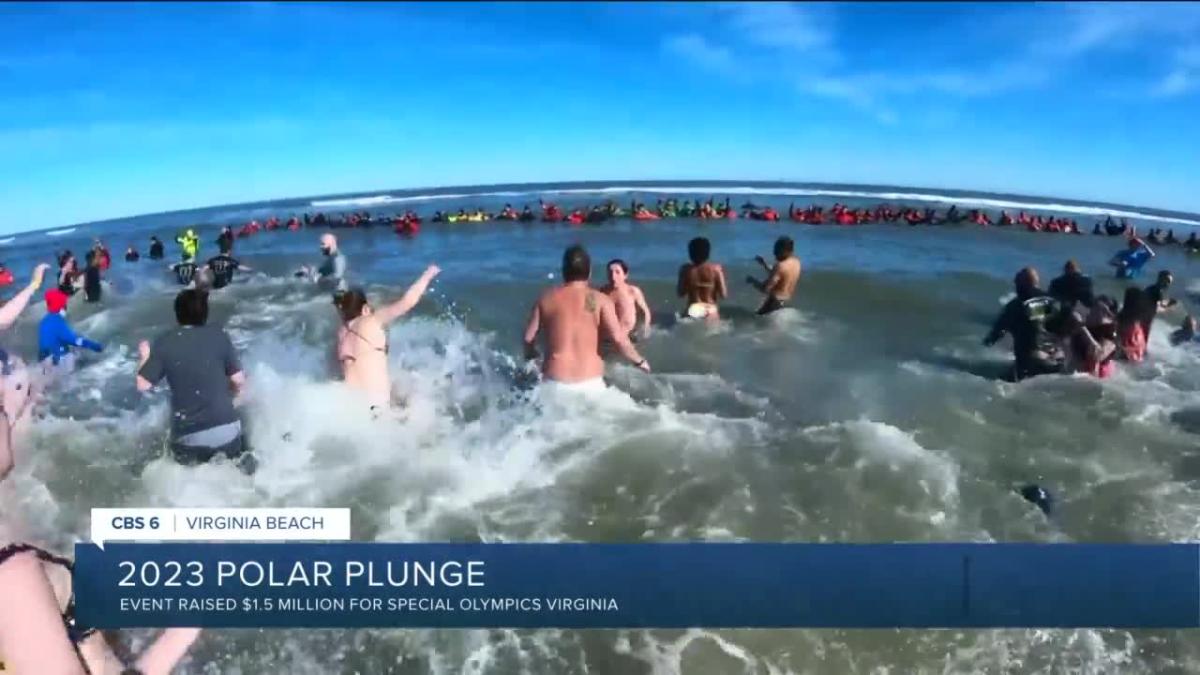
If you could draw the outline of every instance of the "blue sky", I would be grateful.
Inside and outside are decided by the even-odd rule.
[[[1200,4],[565,4],[136,4],[0,4],[0,204],[6,217],[0,230],[25,230],[156,211],[302,195],[455,184],[636,178],[774,179],[977,189],[1111,201],[1200,212]]]

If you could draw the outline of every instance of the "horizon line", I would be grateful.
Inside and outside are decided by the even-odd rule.
[[[539,186],[560,186],[567,189],[596,185],[643,187],[666,184],[694,187],[730,187],[735,186],[758,187],[779,187],[827,189],[832,188],[866,188],[883,191],[923,191],[951,197],[963,197],[983,195],[991,197],[1044,200],[1053,200],[1070,206],[1109,207],[1116,209],[1146,211],[1151,215],[1171,217],[1180,216],[1190,219],[1200,219],[1200,213],[1146,206],[1087,200],[1078,198],[990,191],[964,188],[943,188],[865,183],[835,183],[781,180],[683,179],[626,179],[622,180],[587,180],[545,181],[389,188],[323,194],[262,198],[249,201],[213,204],[134,214],[36,229],[13,231],[2,235],[8,237],[98,225],[103,225],[126,220],[175,215],[220,208],[239,209],[276,202],[351,198],[389,193],[399,193],[404,196],[429,192],[431,198],[438,198],[437,192],[451,192],[503,188],[531,188]],[[539,190],[529,189],[531,195]]]

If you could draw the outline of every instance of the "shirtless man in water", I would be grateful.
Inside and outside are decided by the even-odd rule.
[[[609,283],[602,290],[613,302],[621,328],[626,334],[632,336],[637,323],[637,314],[639,310],[643,313],[644,319],[641,337],[648,337],[651,329],[652,316],[643,292],[640,288],[628,283],[628,265],[620,259],[614,259],[607,264]]]
[[[352,289],[336,296],[335,302],[343,323],[338,332],[337,343],[337,357],[342,369],[344,381],[352,388],[365,393],[373,410],[380,411],[387,409],[391,403],[391,385],[387,362],[388,348],[386,330],[388,324],[406,314],[415,307],[440,269],[435,265],[430,265],[418,279],[411,285],[400,299],[373,310],[361,288]]]
[[[767,296],[757,312],[758,315],[766,315],[784,307],[785,303],[792,298],[801,273],[801,264],[799,258],[794,255],[794,242],[790,237],[782,236],[775,241],[773,252],[777,262],[773,266],[768,266],[763,256],[756,256],[755,260],[769,273],[766,281],[759,281],[750,275],[746,281]]]
[[[682,266],[679,271],[677,286],[677,295],[686,298],[688,304],[683,315],[693,318],[703,318],[714,321],[720,318],[716,302],[727,297],[727,290],[724,271],[721,265],[709,261],[711,250],[711,244],[707,238],[697,237],[688,242],[688,253],[691,262]]]
[[[612,300],[607,295],[590,287],[590,258],[582,246],[575,245],[565,249],[562,266],[563,285],[544,291],[533,307],[524,336],[526,359],[537,358],[536,340],[544,325],[547,351],[543,364],[543,373],[547,379],[559,384],[588,389],[603,389],[604,363],[599,352],[601,333],[612,340],[619,352],[629,361],[645,372],[650,372],[649,364],[638,352],[629,339],[627,331],[623,330]]]

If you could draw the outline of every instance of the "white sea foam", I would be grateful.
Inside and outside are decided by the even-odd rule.
[[[49,231],[45,233],[47,237],[48,236],[54,237],[63,236],[75,232],[77,228],[72,227],[62,229]]]
[[[16,237],[8,237],[0,239],[0,245],[7,245],[13,243],[16,239]]]

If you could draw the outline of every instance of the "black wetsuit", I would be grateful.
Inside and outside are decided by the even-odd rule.
[[[1095,302],[1092,279],[1088,276],[1081,273],[1064,273],[1063,275],[1053,280],[1048,288],[1048,294],[1056,300],[1070,307],[1080,302],[1086,307],[1091,308]]]
[[[234,273],[240,266],[240,262],[225,253],[223,253],[207,261],[208,266],[212,271],[213,275],[212,282],[213,289],[219,289],[229,285],[232,281]]]
[[[1146,300],[1145,311],[1140,320],[1148,345],[1150,336],[1153,320],[1157,314],[1160,303],[1165,300],[1169,300],[1166,289],[1162,288],[1157,283],[1144,289],[1144,293]]]
[[[164,258],[164,247],[162,242],[157,240],[152,242],[149,251],[149,257],[153,260],[158,260]]]
[[[126,253],[125,260],[128,262],[136,262],[140,260],[140,254],[136,251],[130,251]]]
[[[85,281],[84,286],[85,298],[88,303],[100,302],[102,293],[101,278],[101,273],[99,267],[93,264],[86,267],[84,273],[84,277]]]
[[[1042,374],[1061,372],[1061,363],[1046,357],[1054,352],[1053,339],[1045,327],[1045,320],[1058,313],[1057,303],[1046,293],[1040,289],[1035,288],[1018,295],[1006,304],[985,340],[985,344],[995,344],[1006,332],[1012,336],[1015,374],[1017,380]]]
[[[177,264],[173,267],[178,283],[185,286],[192,282],[197,272],[197,265],[192,262],[183,262]]]

